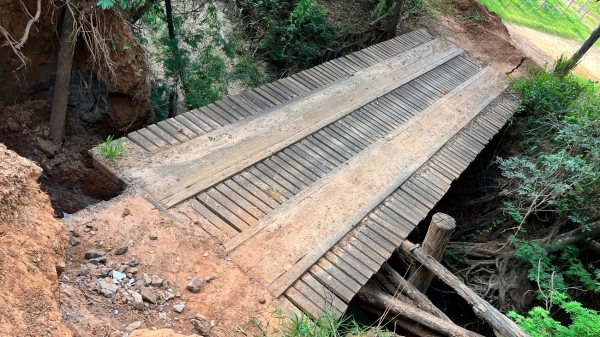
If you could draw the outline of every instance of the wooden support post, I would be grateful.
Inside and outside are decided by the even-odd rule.
[[[430,270],[445,283],[451,287],[464,299],[472,306],[474,313],[488,323],[494,330],[497,336],[510,337],[529,337],[529,335],[524,331],[513,321],[501,313],[496,308],[480,297],[459,279],[437,261],[429,255],[424,253],[420,248],[407,240],[404,240],[399,249],[419,262],[425,267]]]
[[[451,216],[441,213],[434,214],[422,246],[423,252],[440,261],[451,235],[455,228],[455,221]],[[424,294],[425,294],[433,278],[433,273],[419,264],[416,264],[413,272],[408,281]]]

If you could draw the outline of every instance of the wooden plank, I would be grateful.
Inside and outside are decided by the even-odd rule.
[[[394,234],[394,240],[400,239],[401,240],[405,239],[408,234],[414,229],[414,225],[406,220],[404,220],[404,223],[390,222],[380,217],[378,214],[381,211],[371,212],[367,218],[367,222],[371,221],[375,223],[388,230],[389,232]]]
[[[279,80],[278,79],[277,83],[282,86],[286,88],[288,92],[292,92],[294,94],[294,98],[302,95],[307,92],[307,91],[295,83],[298,83],[287,78],[283,78]]]
[[[349,127],[344,123],[340,121],[332,124],[329,126],[339,134],[344,135],[346,138],[353,139],[354,143],[362,149],[366,148],[372,144],[371,140],[366,138],[360,133],[353,129]]]
[[[364,275],[358,270],[344,260],[340,258],[335,254],[329,251],[322,257],[331,263],[336,266],[350,277],[359,284],[363,285],[370,279]]]
[[[271,188],[263,182],[263,189],[262,189],[250,181],[247,177],[250,177],[251,180],[253,175],[248,172],[245,172],[241,174],[234,176],[231,180],[250,193],[255,197],[273,209],[286,200],[282,195],[278,194],[274,195],[275,191],[270,192],[272,193],[267,193],[263,190]],[[234,188],[230,185],[227,185],[231,188]],[[253,180],[259,180],[257,178]],[[265,209],[265,212],[269,211]],[[228,181],[225,182],[228,184]],[[253,200],[247,199],[251,201]]]
[[[242,119],[251,115],[251,113],[241,108],[230,99],[230,98],[227,97],[219,101],[214,102],[215,105],[226,111],[230,113],[235,113],[236,116],[240,116],[239,119]]]
[[[239,233],[232,227],[196,200],[192,200],[191,203],[192,207],[196,213],[200,216],[204,218],[218,229],[223,233],[230,237],[233,237]]]
[[[156,126],[163,130],[163,131],[167,133],[172,137],[183,143],[184,142],[188,141],[190,138],[185,135],[182,129],[178,129],[176,128],[171,124],[165,121],[161,121],[156,124]]]
[[[369,226],[365,225],[361,230],[364,235],[374,242],[379,246],[385,249],[385,254],[391,254],[397,246],[397,245],[390,241],[393,239],[389,239],[384,236],[387,231],[382,233],[378,233],[372,230]],[[371,220],[370,223],[374,223]]]
[[[273,157],[271,157],[266,159],[262,163],[266,168],[261,167],[260,170],[264,173],[269,174],[272,178],[283,186],[287,188],[289,186],[288,190],[295,194],[309,185],[305,183],[300,179],[286,170],[287,166],[285,168],[277,164],[273,159]],[[265,172],[267,168],[271,170],[271,172]],[[306,179],[305,177],[302,178]]]
[[[315,285],[316,290],[305,282],[303,275],[294,285],[295,288],[314,303],[319,303],[319,307],[321,307],[322,312],[318,313],[321,315],[332,315],[337,318],[341,317],[347,306],[345,303],[323,286],[319,287]],[[309,275],[310,279],[314,280],[314,278]],[[334,295],[329,297],[328,294]],[[318,285],[319,282],[315,280]]]
[[[306,273],[299,279],[303,282],[325,300],[325,307],[331,306],[331,309],[335,309],[340,316],[344,313],[348,305],[343,301],[329,289],[322,284],[309,273]]]
[[[387,133],[381,130],[370,123],[364,120],[364,118],[360,118],[357,114],[353,114],[346,116],[345,120],[358,124],[366,130],[367,134],[373,135],[377,138],[375,139],[383,138]]]
[[[297,94],[293,91],[288,88],[288,87],[277,81],[270,83],[266,84],[269,88],[275,91],[276,91],[282,95],[288,100],[297,97]]]
[[[206,193],[202,193],[196,196],[196,198],[199,202],[213,213],[217,215],[236,230],[240,232],[249,227],[250,225],[241,219],[234,213],[228,209],[218,201]]]
[[[178,133],[185,135],[188,139],[192,139],[197,137],[198,135],[189,128],[182,123],[176,118],[170,118],[166,120],[164,121],[168,123],[173,127],[173,128],[177,130]]]
[[[272,103],[268,102],[262,98],[255,96],[251,91],[248,91],[241,93],[242,98],[243,97],[249,102],[257,106],[262,110],[267,110],[271,108],[273,106]]]
[[[307,186],[311,184],[319,178],[308,172],[305,173],[298,168],[294,166],[294,162],[287,162],[278,156],[279,153],[269,158],[269,160],[273,162],[286,171],[295,178],[299,180]]]
[[[313,90],[312,86],[309,85],[304,83],[304,81],[291,75],[291,76],[284,78],[288,81],[295,86],[299,88],[303,91],[303,94],[309,92]]]
[[[304,140],[300,142],[293,145],[294,146],[308,154],[326,166],[331,170],[336,167],[341,163],[333,157],[326,153],[316,146]]]
[[[317,73],[314,72],[312,68],[303,71],[298,74],[300,74],[306,77],[319,85],[319,87],[322,87],[328,84],[329,82],[327,79],[323,78]]]
[[[405,226],[410,229],[412,229],[417,226],[423,217],[416,214],[411,210],[406,208],[404,205],[399,204],[396,202],[387,202],[378,208],[379,212],[377,216],[390,223],[395,224],[401,224]]]
[[[402,124],[402,120],[397,120],[390,116],[394,115],[390,113],[385,105],[375,103],[370,105],[363,107],[363,111],[364,110],[369,113],[372,117],[381,121],[380,125],[384,124],[388,126],[393,130],[399,125]]]
[[[262,213],[269,213],[272,209],[278,205],[275,200],[271,198],[259,189],[257,187],[255,191],[250,191],[235,181],[236,180],[229,179],[223,183],[228,189],[236,193],[244,199],[254,207],[258,208]],[[251,192],[260,191],[261,199]],[[217,189],[218,189],[225,193],[226,192],[221,185],[217,185]],[[238,178],[243,179],[241,176]],[[250,184],[249,182],[246,183]]]
[[[138,134],[139,133],[149,140],[153,143],[160,148],[163,147],[168,146],[169,144],[153,133],[146,128],[145,128],[137,130]]]
[[[336,280],[343,285],[352,292],[350,300],[356,292],[360,289],[362,285],[355,281],[355,280],[345,273],[335,265],[330,262],[325,258],[321,258],[317,263],[316,266],[320,267],[321,269]],[[324,284],[334,286],[334,284],[323,282]],[[314,275],[317,273],[313,272],[312,274]],[[331,290],[335,292],[334,288]],[[346,300],[343,296],[342,299]],[[346,301],[349,302],[349,300]]]
[[[191,111],[188,113],[192,114],[200,120],[211,127],[213,129],[217,129],[227,124],[222,124],[216,121],[212,118],[211,118],[203,112],[197,109]]]
[[[297,151],[293,151],[292,148],[288,148],[281,152],[280,151],[280,156],[285,160],[289,162],[294,161],[301,165],[308,170],[310,170],[316,179],[323,177],[328,171],[329,173],[328,168],[318,161],[312,157],[295,147]]]
[[[390,251],[384,247],[383,247],[377,242],[368,237],[363,231],[364,228],[360,230],[360,231],[355,237],[355,238],[363,243],[367,246],[374,251],[385,260],[389,259],[390,256],[393,251],[393,247]]]
[[[332,130],[330,126],[327,126],[319,131],[320,134],[334,144],[341,148],[342,148],[352,156],[362,151],[362,147],[357,146],[354,141],[343,136]]]
[[[364,263],[343,249],[337,246],[333,246],[327,254],[333,254],[329,260],[331,262],[341,267],[346,264],[350,266],[360,274],[358,275],[350,275],[358,281],[363,278],[367,280],[373,275],[374,271]],[[333,259],[335,255],[338,260]]]
[[[370,144],[372,144],[380,138],[376,136],[371,131],[363,126],[363,125],[352,119],[345,118],[338,121],[339,124],[354,132],[361,137]]]
[[[283,178],[273,170],[266,166],[262,163],[259,163],[249,169],[250,172],[259,178],[288,199],[289,199],[299,192],[299,189]]]
[[[293,168],[298,171],[309,179],[313,182],[321,178],[325,173],[320,170],[309,162],[306,161],[297,155],[290,157],[285,151],[281,151],[274,156],[278,157],[282,161],[288,164]]]
[[[381,264],[375,261],[368,255],[363,252],[354,246],[348,243],[344,246],[341,246],[344,252],[340,257],[350,263],[345,257],[347,255],[359,261],[363,264],[368,268],[368,273],[372,274],[367,276],[370,277],[374,273],[376,273],[379,269]]]
[[[200,135],[207,133],[191,121],[185,117],[185,113],[184,115],[180,115],[175,117],[175,121],[176,120],[190,130],[197,136]]]
[[[402,204],[406,206],[411,213],[414,214],[416,219],[420,219],[428,214],[431,209],[425,205],[416,198],[412,196],[410,192],[406,192],[401,189],[397,189],[390,197],[390,201],[398,206]],[[400,209],[401,213],[405,210]]]
[[[304,312],[308,314],[314,319],[318,318],[321,314],[324,309],[318,306],[310,300],[297,289],[292,285],[285,293],[285,295],[293,304]]]
[[[180,144],[180,142],[155,124],[148,126],[147,129],[166,142],[170,145],[175,145]]]
[[[135,131],[128,134],[127,137],[128,138],[136,144],[143,148],[145,150],[150,152],[155,151],[159,149],[159,147],[151,141],[136,131]]]
[[[310,136],[301,141],[301,145],[302,144],[308,147],[314,151],[318,153],[324,153],[321,155],[331,162],[336,164],[336,167],[342,163],[346,161],[346,159],[336,152],[329,147],[324,144],[316,138],[312,136]]]
[[[341,130],[337,125],[339,123],[334,123],[323,129],[326,132],[331,136],[339,139],[352,148],[357,153],[363,150],[366,146],[360,141],[355,138],[353,133],[348,134],[347,132]]]
[[[347,302],[350,302],[355,293],[345,285],[324,270],[318,265],[313,265],[309,270],[310,274],[316,278],[319,281],[324,284],[343,300]]]
[[[274,199],[279,203],[282,203],[294,196],[278,184],[274,182],[268,177],[261,172],[252,167],[249,170],[242,173],[241,176],[250,182],[261,190],[266,194]],[[267,199],[260,199],[267,202]],[[274,188],[269,184],[273,184]],[[240,182],[236,180],[238,183]]]
[[[256,206],[247,200],[228,186],[223,183],[215,186],[215,189],[234,203],[255,219],[259,219],[263,217],[265,213]],[[239,217],[248,216],[242,213],[238,214],[237,210],[235,211],[228,207],[231,210]],[[244,221],[250,224],[255,221],[248,217],[248,221]]]
[[[205,106],[199,108],[196,113],[198,117],[202,118],[202,120],[206,121],[211,120],[218,124],[219,126],[223,126],[231,124],[229,121],[223,118],[219,115]]]
[[[257,93],[275,105],[278,105],[282,103],[287,101],[288,99],[285,98],[278,93],[270,89],[267,85],[263,85],[263,86],[255,88],[253,92]]]
[[[289,77],[300,83],[306,87],[310,89],[310,91],[311,91],[316,89],[320,87],[315,83],[307,78],[306,76],[302,76],[301,74],[297,73]]]
[[[263,111],[263,109],[249,100],[247,99],[243,96],[239,94],[232,96],[230,96],[231,101],[248,112],[252,115],[254,115],[258,113],[259,112]]]
[[[322,84],[320,85],[324,86],[334,81],[327,75],[320,71],[315,67],[308,69],[305,72],[313,78],[318,79]]]
[[[226,111],[220,108],[216,105],[215,104],[211,104],[204,107],[207,111],[210,111],[219,116],[223,119],[227,121],[227,124],[232,124],[242,119],[242,116],[235,113]]]
[[[418,201],[431,209],[435,206],[436,202],[433,198],[419,189],[417,187],[416,189],[414,185],[409,185],[407,181],[401,188],[401,189],[409,194],[414,198],[418,200]]]
[[[386,259],[380,255],[361,241],[357,239],[356,239],[349,241],[349,245],[353,246],[359,250],[367,256],[372,260],[376,262],[377,266],[380,266]]]
[[[305,151],[299,146],[301,144],[295,144],[284,150],[286,154],[293,158],[301,158],[310,163],[320,171],[326,174],[331,171],[334,166],[325,159],[320,157],[318,154],[314,153],[310,154]]]
[[[204,132],[202,133],[207,133],[215,129],[210,125],[200,119],[195,115],[190,112],[181,115],[181,116],[189,121],[194,124],[198,128]]]
[[[397,235],[387,229],[383,226],[375,222],[370,219],[367,219],[366,224],[367,227],[393,245],[394,249],[396,248],[402,243],[403,239],[397,237]]]

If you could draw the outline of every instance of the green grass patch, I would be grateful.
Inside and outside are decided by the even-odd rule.
[[[265,326],[256,321],[254,323],[261,333],[256,337],[355,337],[389,337],[392,335],[389,331],[382,327],[376,327],[366,326],[356,322],[352,317],[343,316],[340,318],[336,318],[336,310],[333,308],[328,308],[325,313],[313,319],[307,313],[299,313],[293,312],[288,315],[284,315],[281,309],[274,313],[276,326],[273,333],[269,326],[270,322]]]
[[[112,164],[114,163],[116,159],[121,157],[125,155],[125,149],[122,144],[121,139],[115,141],[113,136],[108,136],[106,141],[99,143],[97,147],[97,154],[104,158],[108,162]]]
[[[600,18],[600,7],[594,2],[589,2],[581,12],[573,13],[583,5],[585,0],[575,0],[571,6],[567,9],[568,3],[566,4],[561,0],[548,0],[543,6],[541,1],[507,0],[478,0],[482,3],[487,6],[489,10],[501,16],[502,19],[507,22],[524,26],[543,32],[575,41],[582,42],[588,37],[592,30],[598,23],[598,18]],[[582,20],[579,19],[580,15],[587,10],[589,11]],[[595,44],[600,45],[600,42]]]

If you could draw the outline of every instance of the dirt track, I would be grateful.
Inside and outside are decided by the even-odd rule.
[[[513,40],[526,54],[529,57],[537,63],[541,65],[546,63],[551,64],[562,54],[570,55],[578,49],[580,44],[576,42],[520,26],[508,24],[506,25]],[[575,68],[575,73],[596,81],[600,81],[600,47],[593,47],[584,57],[581,63]]]

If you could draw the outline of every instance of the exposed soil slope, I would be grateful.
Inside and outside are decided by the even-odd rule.
[[[60,223],[52,217],[53,212],[47,195],[40,190],[36,181],[43,171],[30,161],[19,156],[0,143],[0,290],[0,331],[3,336],[71,336],[70,332],[62,323],[61,316],[58,311],[55,293],[58,287],[58,273],[64,270],[64,257],[67,238]]]

